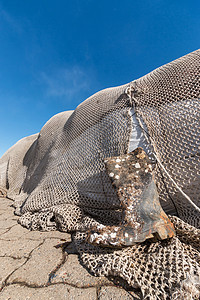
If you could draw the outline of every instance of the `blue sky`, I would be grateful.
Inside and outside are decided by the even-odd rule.
[[[62,111],[73,109],[90,95],[104,88],[124,84],[144,75],[154,69],[164,64],[199,48],[200,40],[200,1],[138,0],[103,0],[99,1],[93,0],[39,0],[0,0],[0,102],[1,108],[0,143],[0,156],[18,140],[25,136],[38,132],[48,119],[55,114]]]

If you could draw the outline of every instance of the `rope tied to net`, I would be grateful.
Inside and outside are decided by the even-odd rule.
[[[188,201],[199,213],[200,211],[200,209],[191,199],[182,189],[175,181],[171,176],[162,163],[158,156],[158,154],[157,156],[154,150],[152,154],[164,172],[175,186],[177,189]],[[132,103],[132,107],[137,102],[136,98],[143,92],[137,88],[136,83],[137,82],[132,82],[127,88],[125,92],[129,98]],[[142,122],[140,117],[136,114],[137,119],[139,123],[139,125],[143,133],[145,138],[153,147],[153,149],[155,149],[155,145],[153,139],[150,135],[145,129]]]

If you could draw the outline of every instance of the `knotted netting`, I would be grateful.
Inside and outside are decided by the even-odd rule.
[[[200,155],[199,99],[200,95],[200,49],[177,60],[159,68],[145,76],[126,85],[100,91],[83,102],[73,111],[60,113],[49,120],[38,134],[23,139],[7,151],[0,160],[0,185],[3,192],[7,191],[7,196],[13,200],[21,224],[32,230],[50,230],[75,231],[74,240],[82,262],[96,275],[119,276],[126,280],[128,284],[141,290],[144,299],[199,299],[200,273],[199,257],[200,241],[200,214],[199,205],[200,173],[199,169]],[[104,161],[107,157],[120,156],[142,146],[151,158],[158,161],[155,172],[160,201],[166,213],[174,215],[171,219],[176,229],[176,237],[169,240],[152,243],[146,242],[119,250],[102,248],[87,243],[85,231],[95,225],[102,224],[109,225],[118,224],[121,219],[121,210],[119,200],[106,171]]]

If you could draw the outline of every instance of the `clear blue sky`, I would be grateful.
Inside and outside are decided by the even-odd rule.
[[[195,50],[200,47],[200,1],[152,0],[122,0],[103,0],[99,1],[93,0],[0,0],[0,105],[1,114],[0,137],[0,156],[20,138],[38,132],[47,120],[56,113],[66,110],[74,109],[78,104],[97,91],[104,88],[124,84],[144,75],[157,67]]]

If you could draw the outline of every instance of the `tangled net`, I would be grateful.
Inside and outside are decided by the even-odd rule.
[[[95,275],[106,275],[119,276],[126,280],[130,285],[141,289],[144,299],[198,299],[200,291],[199,239],[200,235],[200,211],[199,207],[200,183],[200,129],[199,125],[200,115],[199,105],[200,93],[200,49],[157,69],[137,80],[125,85],[100,91],[83,102],[72,112],[64,112],[54,116],[47,122],[38,134],[22,139],[7,151],[0,160],[0,184],[3,194],[14,200],[15,212],[20,216],[19,221],[22,225],[32,230],[49,230],[76,231],[74,239],[82,261]],[[158,161],[155,172],[160,202],[166,213],[172,215],[171,220],[176,228],[176,236],[169,240],[152,243],[147,241],[121,250],[103,248],[87,244],[85,230],[100,225],[117,225],[121,219],[121,210],[119,200],[106,171],[104,161],[106,157],[120,156],[133,150],[139,146],[145,149],[151,159]]]

